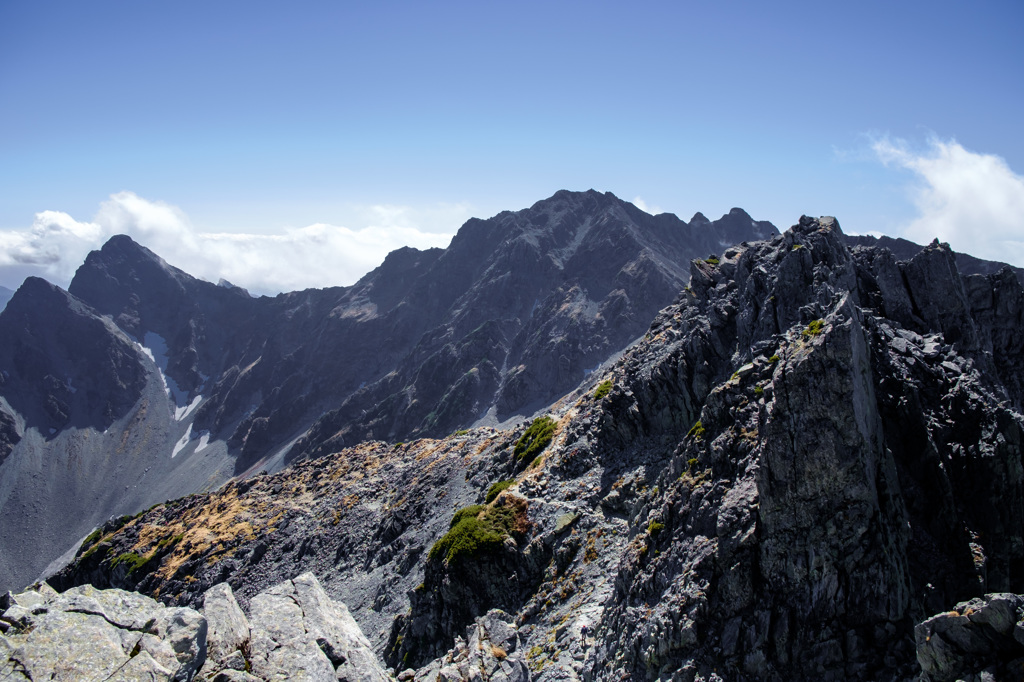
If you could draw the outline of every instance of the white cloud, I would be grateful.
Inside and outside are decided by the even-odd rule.
[[[129,192],[119,192],[104,202],[91,222],[80,222],[64,212],[42,211],[28,230],[0,232],[0,282],[16,287],[25,275],[36,274],[66,287],[90,250],[97,249],[114,234],[127,234],[175,266],[197,277],[215,282],[222,278],[257,293],[274,293],[304,288],[348,285],[381,263],[388,252],[403,246],[426,248],[447,246],[455,229],[469,216],[467,205],[442,205],[420,209],[397,206],[368,206],[359,208],[365,224],[357,230],[320,223],[300,228],[288,228],[277,234],[213,233],[198,231],[180,209],[163,202],[151,201]],[[437,231],[447,217],[449,232]]]
[[[24,231],[0,231],[0,269],[15,273],[15,279],[10,281],[9,286],[16,287],[20,279],[29,274],[34,274],[65,283],[90,250],[104,238],[103,228],[95,223],[83,223],[76,221],[68,214],[56,211],[44,211],[37,214],[31,227]]]
[[[919,211],[919,216],[906,225],[902,236],[918,243],[927,243],[936,238],[949,243],[954,249],[982,258],[1024,265],[1024,176],[1018,175],[998,156],[971,152],[955,141],[930,140],[925,152],[913,151],[905,140],[882,138],[874,142],[872,147],[878,159],[887,165],[893,165],[913,171],[921,182],[913,188],[912,198]]]
[[[661,208],[653,205],[648,206],[648,205],[640,196],[636,196],[631,202],[638,208],[647,213],[653,215],[657,215],[664,212]]]

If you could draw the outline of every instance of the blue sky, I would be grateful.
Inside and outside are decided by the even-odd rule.
[[[219,274],[259,291],[351,282],[399,244],[442,245],[466,218],[523,208],[561,189],[599,189],[687,219],[697,210],[715,218],[736,205],[785,229],[803,213],[836,215],[846,231],[944,238],[956,248],[1024,264],[1024,2],[753,3],[453,2],[59,2],[8,0],[0,4],[0,285],[15,286],[25,274],[41,274],[63,285],[86,252],[115,230],[128,232],[178,266],[214,281]]]

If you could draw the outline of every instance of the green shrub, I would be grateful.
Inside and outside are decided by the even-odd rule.
[[[133,552],[126,552],[115,558],[111,564],[111,569],[121,564],[128,566],[127,574],[129,575],[143,568],[154,557],[150,556],[141,556]]]
[[[485,503],[489,504],[495,500],[499,494],[511,486],[515,483],[515,479],[510,479],[494,483],[489,488],[486,494]]]
[[[470,430],[466,429],[462,429],[454,432],[453,436],[463,436],[468,434]]]
[[[762,386],[758,385],[754,387],[754,392],[756,396],[762,396],[764,392],[764,390]]]
[[[557,422],[547,416],[543,416],[534,420],[516,443],[514,447],[514,455],[518,461],[532,462],[548,445],[552,440]]]
[[[648,527],[648,533],[653,536],[657,535],[665,528],[664,524],[657,521],[651,521]]]
[[[816,336],[821,334],[824,328],[825,322],[821,319],[816,319],[809,323],[807,327],[801,332],[804,337]]]
[[[450,528],[452,528],[465,518],[478,516],[486,508],[482,505],[471,505],[459,510],[455,513],[450,523]]]
[[[484,507],[480,505],[473,505],[457,512],[453,518],[450,530],[434,544],[428,555],[429,560],[450,563],[466,560],[486,553],[498,551],[516,526],[516,510],[510,506]]]
[[[157,545],[158,549],[162,549],[171,545],[175,545],[183,539],[183,534],[175,534],[175,535],[163,538],[159,541]]]
[[[699,419],[691,428],[687,434],[687,436],[693,436],[698,439],[703,439],[706,430],[703,426],[701,421]]]
[[[600,400],[609,394],[613,386],[612,380],[606,380],[598,385],[593,395],[595,400]]]
[[[690,458],[688,461],[688,469],[692,471],[693,470],[695,469],[698,463],[698,458]]]
[[[102,528],[97,528],[84,539],[80,547],[81,548],[88,548],[95,544],[103,535]]]
[[[768,358],[768,361],[773,364],[779,362],[780,358],[778,354],[774,354]]]
[[[717,265],[720,263],[720,259],[716,256],[713,255],[708,258],[704,260],[704,263],[712,265]]]

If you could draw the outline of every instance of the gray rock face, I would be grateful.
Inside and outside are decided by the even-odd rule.
[[[0,394],[24,420],[26,427],[49,433],[49,429],[95,425],[104,428],[129,411],[141,396],[147,375],[129,339],[79,300],[42,279],[29,277],[0,315]]]
[[[884,236],[878,238],[865,235],[844,235],[847,244],[852,247],[859,246],[865,246],[880,247],[902,261],[908,261],[913,258],[922,250],[922,246],[904,239]],[[1006,263],[982,260],[965,253],[955,253],[955,259],[958,270],[964,276],[980,275],[984,276],[993,275],[1005,268],[1014,274],[1019,282],[1024,286],[1024,268],[1011,266]]]
[[[184,681],[201,679],[223,682],[286,680],[387,682],[391,678],[376,661],[369,644],[343,605],[328,599],[313,574],[305,574],[272,589],[253,600],[253,629],[237,604],[226,583],[207,591],[203,614],[184,607],[168,608],[140,594],[118,590],[99,590],[87,585],[59,594],[45,586],[17,595],[2,617],[9,630],[0,639],[0,673],[7,679]]]

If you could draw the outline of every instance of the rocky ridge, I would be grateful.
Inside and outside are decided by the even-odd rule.
[[[124,236],[114,237],[87,258],[66,292],[35,278],[26,281],[0,318],[0,587],[16,587],[34,580],[51,561],[109,517],[132,513],[164,500],[215,488],[232,476],[278,469],[302,456],[315,456],[374,438],[395,442],[423,436],[442,436],[474,424],[496,424],[529,414],[563,396],[643,333],[651,318],[686,284],[688,260],[733,242],[770,236],[778,230],[736,209],[714,222],[698,214],[688,223],[668,214],[652,216],[608,193],[563,191],[524,210],[466,222],[447,249],[398,249],[355,285],[254,298],[240,288],[197,280]]]
[[[139,589],[173,604],[196,604],[205,588],[227,580],[242,602],[301,567],[321,575],[328,593],[349,604],[377,652],[408,679],[450,679],[474,654],[472,629],[497,608],[515,635],[489,635],[514,644],[510,676],[521,656],[531,679],[913,679],[945,679],[928,661],[957,659],[969,675],[1011,664],[1018,651],[1009,645],[932,654],[915,633],[931,616],[988,593],[1024,593],[1024,485],[1021,372],[1024,289],[1010,270],[962,276],[948,247],[935,242],[904,262],[879,246],[848,246],[834,218],[804,218],[783,235],[692,262],[687,290],[659,314],[642,340],[610,368],[550,407],[552,440],[535,460],[516,454],[528,423],[508,429],[473,429],[441,439],[395,444],[368,442],[204,495],[176,501],[103,528],[55,580],[61,588],[83,582]],[[1000,598],[990,597],[998,636],[1013,636]],[[974,605],[957,617],[973,622]]]

